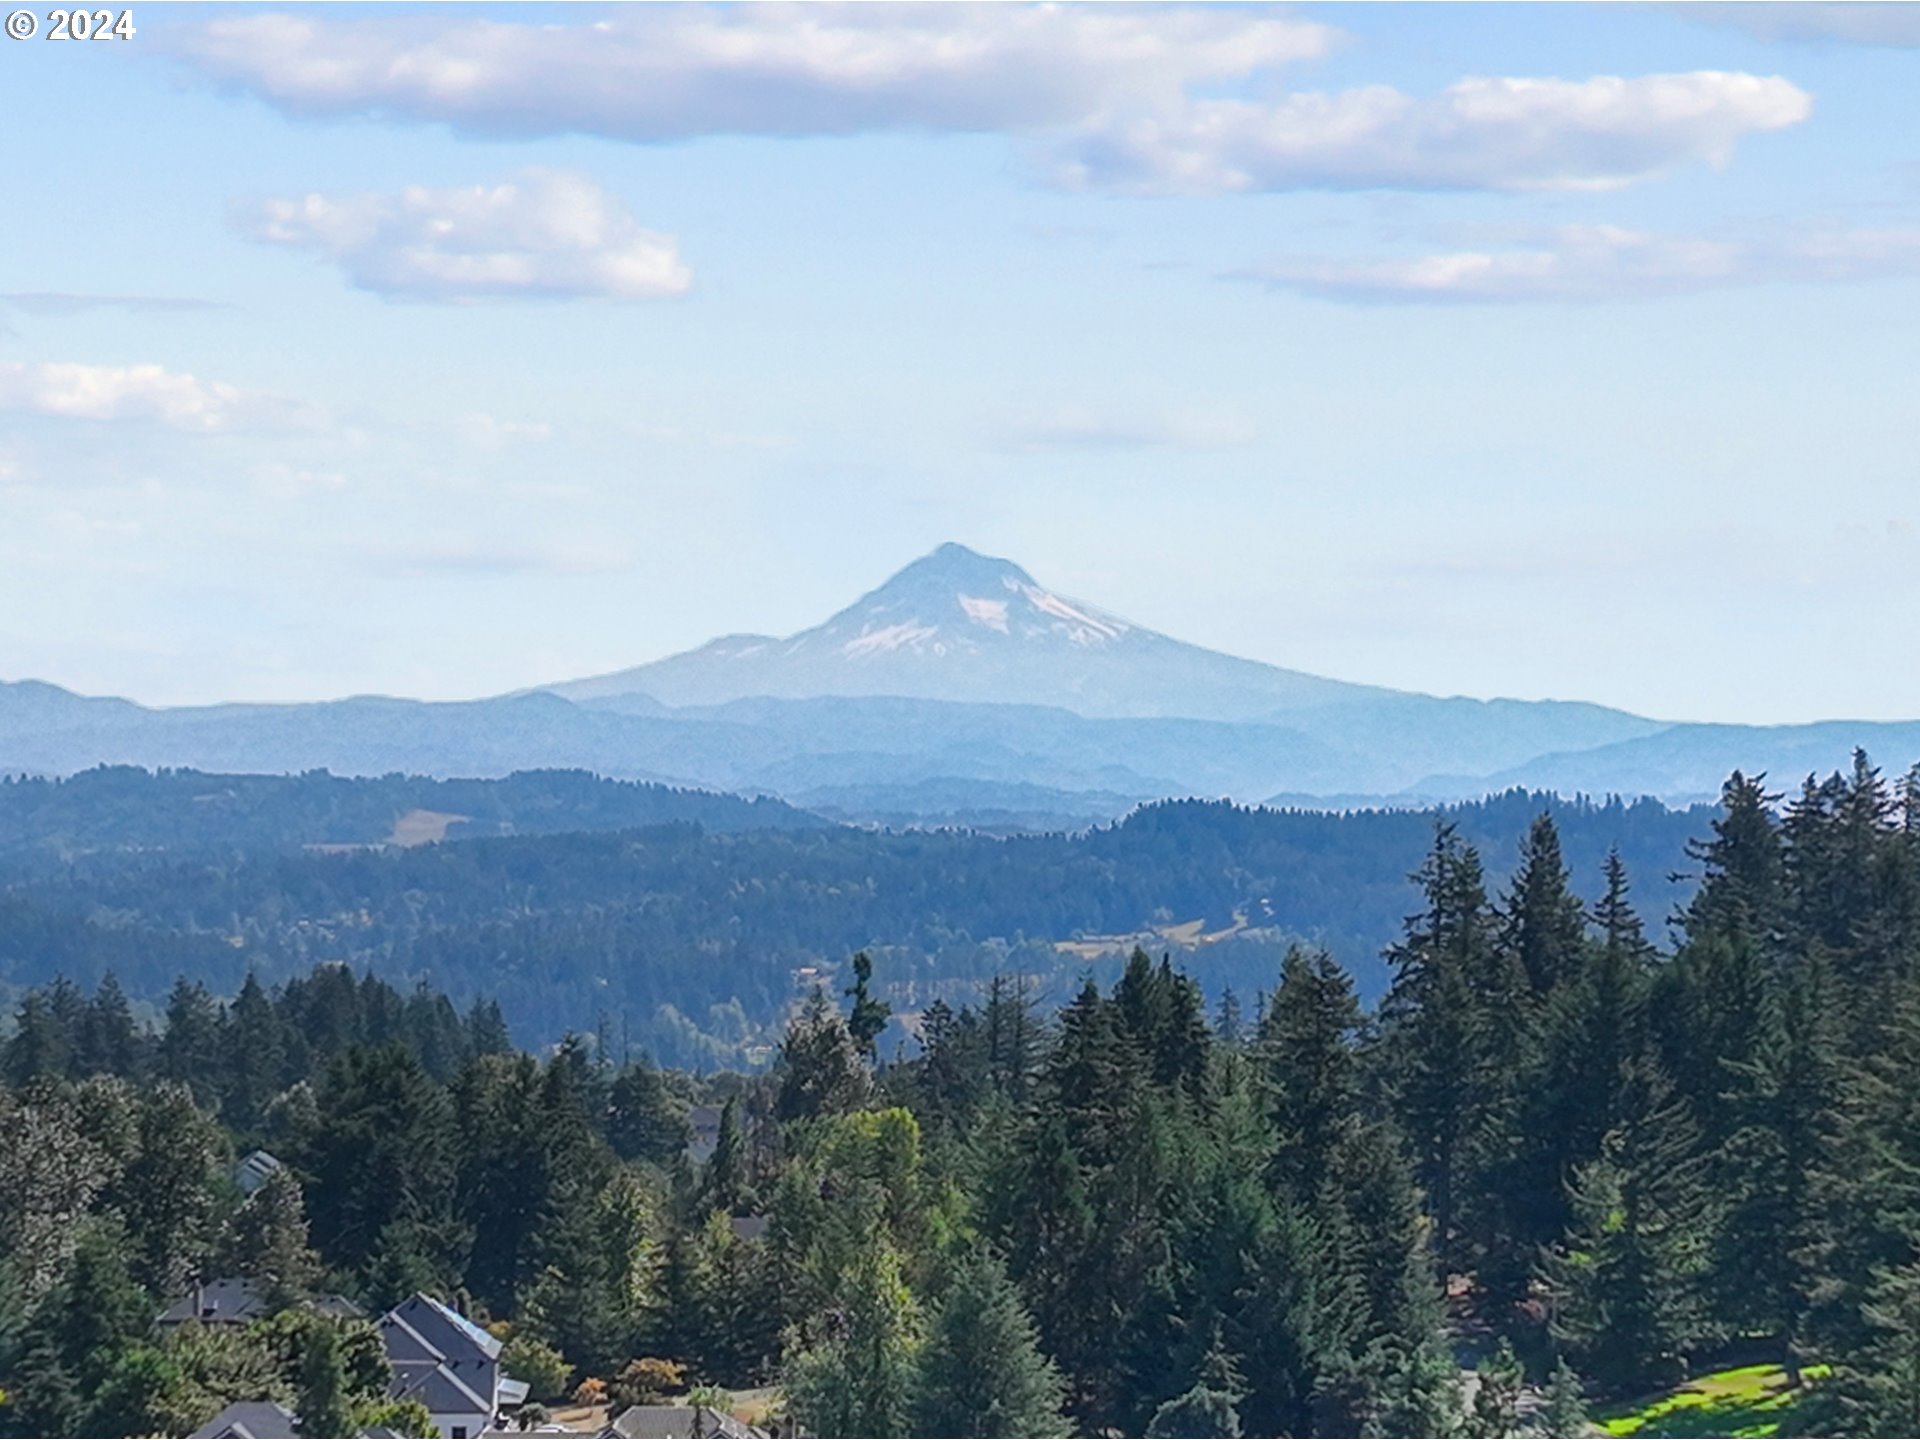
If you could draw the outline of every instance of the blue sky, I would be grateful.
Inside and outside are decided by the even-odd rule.
[[[1443,693],[1592,699],[1668,718],[1768,721],[1920,715],[1910,639],[1920,614],[1920,517],[1913,435],[1920,390],[1920,10],[1905,6],[1394,6],[1186,9],[254,7],[136,6],[132,41],[0,45],[0,119],[11,142],[0,210],[0,672],[161,703],[385,693],[465,697],[632,665],[729,632],[799,629],[945,539],[1019,560],[1044,582],[1184,639],[1322,674]]]

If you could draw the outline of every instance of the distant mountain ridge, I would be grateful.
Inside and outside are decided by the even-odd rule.
[[[1519,785],[1571,794],[1649,795],[1680,803],[1713,797],[1729,770],[1767,771],[1779,786],[1844,765],[1855,744],[1895,771],[1920,756],[1920,724],[1835,721],[1802,727],[1671,725],[1591,703],[1443,698],[1333,680],[1193,647],[1046,588],[1015,563],[945,544],[821,624],[786,637],[734,636],[631,669],[485,700],[434,703],[371,696],[304,705],[225,705],[161,708],[80,696],[41,682],[0,683],[0,773],[68,774],[104,763],[239,772],[498,777],[529,769],[579,769],[618,779],[778,796],[841,818],[880,823],[1075,825],[1122,813],[1141,799],[1194,796],[1301,804],[1320,796],[1331,806],[1425,804],[1478,797]]]
[[[889,696],[975,703],[1055,705],[1094,718],[1189,718],[1254,721],[1295,709],[1386,698],[1399,692],[1318,677],[1189,645],[1043,587],[1021,566],[948,542],[819,625],[785,637],[738,635],[718,638],[694,650],[614,673],[544,687],[566,698],[583,701],[640,693],[671,707],[708,706],[757,697]]]

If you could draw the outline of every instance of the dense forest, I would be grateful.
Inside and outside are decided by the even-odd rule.
[[[1351,970],[1364,1000],[1377,999],[1390,977],[1379,956],[1406,910],[1405,883],[1439,814],[1503,870],[1515,862],[1530,819],[1545,808],[1555,815],[1581,894],[1598,896],[1606,854],[1616,847],[1641,879],[1644,900],[1661,921],[1692,885],[1685,845],[1709,812],[1509,794],[1440,811],[1285,812],[1198,801],[1165,802],[1084,834],[1001,838],[962,831],[886,833],[807,821],[783,807],[551,773],[486,783],[109,772],[0,788],[0,1005],[58,973],[89,987],[112,971],[141,1015],[150,1015],[183,970],[229,998],[249,972],[275,984],[326,960],[368,967],[406,989],[425,980],[463,1006],[494,999],[527,1044],[609,1024],[666,1065],[735,1068],[771,1051],[787,1017],[817,976],[834,985],[850,954],[863,948],[880,960],[888,1003],[907,1016],[940,999],[963,1004],[996,972],[1028,975],[1044,1001],[1065,1003],[1087,969],[1111,984],[1134,940],[1185,924],[1226,938],[1184,959],[1212,999],[1228,988],[1256,997],[1294,939],[1326,948]],[[411,847],[351,843],[387,835],[400,816],[423,804],[537,832],[576,815],[575,833],[459,838]],[[1105,954],[1055,947],[1085,935],[1110,937]],[[632,816],[665,806],[680,818],[633,829]],[[881,1042],[889,1055],[907,1036],[898,1025]],[[313,852],[314,836],[352,848]]]
[[[157,1032],[139,1025],[117,983],[33,989],[0,1056],[0,1273],[0,1422],[16,1434],[181,1434],[230,1399],[267,1393],[345,1422],[418,1425],[387,1407],[361,1332],[298,1305],[319,1290],[377,1307],[419,1288],[449,1297],[507,1337],[509,1364],[544,1399],[638,1397],[687,1387],[778,1385],[787,1420],[819,1435],[1482,1435],[1585,1433],[1586,1417],[1724,1363],[1778,1364],[1792,1405],[1773,1421],[1808,1434],[1913,1435],[1920,1419],[1920,770],[1891,787],[1861,756],[1854,769],[1783,798],[1737,773],[1690,852],[1699,879],[1664,946],[1638,909],[1628,864],[1613,854],[1592,904],[1576,897],[1556,819],[1537,815],[1511,878],[1494,885],[1462,824],[1430,821],[1377,1007],[1324,952],[1291,950],[1256,997],[1224,993],[1210,1006],[1195,978],[1142,952],[1050,1014],[1020,979],[992,980],[977,1002],[927,1005],[913,1054],[884,1054],[884,964],[857,955],[838,995],[816,991],[789,1022],[769,1073],[698,1081],[634,1061],[607,1034],[517,1053],[497,1005],[468,1006],[331,965],[220,1001],[189,978],[176,983]],[[232,1272],[270,1286],[280,1313],[233,1334],[151,1329],[156,1310],[193,1277]],[[238,1199],[227,1167],[254,1144],[287,1162],[267,1202]],[[691,1158],[687,1106],[725,1101],[709,1156]]]

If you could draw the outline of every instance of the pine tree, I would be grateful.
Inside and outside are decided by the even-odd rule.
[[[1055,1366],[1039,1351],[1037,1331],[999,1259],[982,1247],[960,1263],[932,1320],[919,1358],[912,1433],[928,1437],[1061,1436],[1069,1433],[1062,1409],[1064,1387]]]
[[[1159,1406],[1144,1434],[1150,1437],[1226,1437],[1235,1440],[1243,1434],[1238,1407],[1246,1388],[1231,1360],[1216,1344],[1207,1354],[1189,1390]]]
[[[853,956],[854,984],[844,991],[853,1001],[846,1026],[858,1051],[871,1063],[876,1059],[876,1043],[891,1013],[891,1007],[871,994],[872,960],[866,952],[862,951]]]
[[[1472,1262],[1462,1228],[1463,1202],[1470,1204],[1476,1175],[1500,1163],[1513,1120],[1510,1112],[1524,1023],[1509,956],[1503,964],[1494,946],[1479,858],[1449,824],[1441,824],[1425,862],[1413,878],[1421,886],[1426,908],[1408,920],[1405,939],[1388,953],[1396,975],[1381,1010],[1383,1036],[1399,1114],[1413,1148],[1421,1184],[1430,1201],[1439,1256],[1450,1268],[1465,1268]]]
[[[356,1432],[339,1334],[331,1325],[323,1323],[310,1326],[306,1333],[306,1347],[301,1359],[297,1400],[298,1428],[301,1435],[315,1438],[347,1436]]]
[[[110,970],[104,976],[86,1007],[77,1038],[77,1066],[79,1074],[108,1074],[132,1079],[141,1069],[144,1057],[143,1039],[135,1023],[129,1001],[116,976]]]
[[[1275,1147],[1267,1164],[1272,1185],[1299,1202],[1309,1199],[1322,1181],[1333,1146],[1357,1114],[1359,1086],[1358,1068],[1352,1046],[1361,1020],[1349,977],[1324,951],[1309,955],[1295,947],[1285,956],[1279,985],[1260,1028],[1257,1053]]]
[[[223,1041],[223,1020],[218,1006],[203,985],[180,978],[173,988],[166,1008],[164,1029],[158,1048],[158,1070],[164,1078],[189,1086],[199,1104],[211,1106],[217,1100]]]
[[[691,1139],[687,1105],[670,1089],[663,1074],[645,1059],[623,1068],[612,1082],[606,1137],[616,1153],[624,1159],[642,1159],[664,1168],[669,1166],[686,1151]]]
[[[1704,1328],[1701,1288],[1712,1227],[1698,1129],[1656,1064],[1648,1059],[1635,1067],[1627,1119],[1608,1136],[1601,1156],[1578,1171],[1573,1188],[1574,1223],[1563,1250],[1549,1257],[1548,1277],[1554,1300],[1553,1331],[1582,1361],[1582,1371],[1612,1391],[1650,1389],[1677,1376]]]
[[[1535,996],[1545,996],[1580,972],[1584,955],[1584,917],[1582,904],[1573,893],[1556,826],[1547,812],[1534,819],[1502,910],[1500,943],[1519,963]]]
[[[844,1020],[828,1006],[824,996],[816,989],[790,1027],[782,1044],[778,1067],[780,1079],[774,1114],[782,1123],[847,1112],[865,1103],[871,1093],[871,1079],[860,1048]]]
[[[1560,1440],[1569,1440],[1587,1434],[1590,1428],[1585,1403],[1583,1386],[1578,1376],[1563,1358],[1557,1358],[1547,1392],[1546,1402],[1537,1419],[1531,1433]]]
[[[1524,1380],[1524,1371],[1509,1342],[1503,1338],[1494,1351],[1480,1362],[1476,1369],[1473,1397],[1465,1434],[1485,1440],[1503,1440],[1519,1431],[1519,1403]]]
[[[286,1048],[281,1018],[254,973],[250,971],[229,1009],[225,1037],[221,1052],[221,1113],[229,1125],[243,1132],[255,1129],[273,1097],[282,1087]]]
[[[1845,1355],[1819,1397],[1839,1422],[1833,1432],[1866,1437],[1900,1437],[1920,1435],[1920,1262],[1877,1271],[1861,1309],[1867,1330],[1864,1348]]]

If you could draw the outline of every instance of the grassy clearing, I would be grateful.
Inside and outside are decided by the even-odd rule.
[[[1785,1371],[1778,1365],[1754,1365],[1699,1376],[1674,1390],[1601,1411],[1594,1419],[1606,1434],[1622,1437],[1766,1437],[1801,1433],[1795,1423],[1797,1409],[1808,1391],[1789,1389]],[[1808,1381],[1817,1381],[1828,1372],[1825,1366],[1810,1366],[1803,1372]]]

